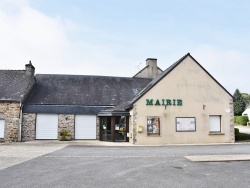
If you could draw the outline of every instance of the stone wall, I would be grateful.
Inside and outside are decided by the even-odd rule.
[[[35,140],[35,132],[36,118],[36,114],[31,114],[23,113],[22,118],[22,128],[21,132],[22,136],[22,141],[30,141]]]
[[[20,103],[16,102],[1,102],[0,105],[0,118],[5,120],[5,128],[4,137],[4,141],[9,142],[16,142],[18,141],[19,127],[20,106]]]
[[[230,110],[230,126],[231,138],[231,142],[235,142],[235,138],[234,127],[234,106],[233,99],[231,99],[229,104]]]
[[[96,139],[99,140],[100,140],[100,119],[97,115],[96,120]]]
[[[59,114],[58,131],[58,137],[59,139],[59,134],[62,129],[64,129],[68,130],[71,135],[72,135],[72,139],[74,139],[75,138],[74,131],[75,118],[74,114]]]
[[[132,141],[133,139],[132,143],[135,144],[136,144],[137,140],[137,125],[136,127],[137,123],[137,106],[138,105],[134,104],[133,109],[133,115],[132,130]]]
[[[133,116],[130,115],[129,118],[129,133],[128,131],[129,135],[129,142],[133,143],[132,142],[132,138],[133,128],[133,121],[132,123],[133,119]]]

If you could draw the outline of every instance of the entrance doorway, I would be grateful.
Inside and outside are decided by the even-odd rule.
[[[115,117],[115,141],[119,141],[126,142],[127,133],[126,128],[127,128],[126,125],[126,117],[124,116],[120,116],[122,117]]]
[[[103,117],[101,123],[101,132],[102,140],[105,141],[112,141],[111,134],[111,117]]]
[[[127,136],[128,128],[128,117],[126,116],[107,116],[105,117],[100,117],[100,140],[103,141],[122,142],[127,142],[128,140]]]

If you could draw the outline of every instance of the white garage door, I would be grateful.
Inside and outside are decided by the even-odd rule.
[[[58,139],[58,115],[56,114],[37,114],[36,125],[36,139]]]
[[[76,115],[75,118],[75,139],[96,139],[96,116],[94,115]]]
[[[1,120],[0,118],[0,138],[4,138],[5,122],[5,120]]]

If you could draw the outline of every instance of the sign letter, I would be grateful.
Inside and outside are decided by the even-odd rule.
[[[182,106],[182,100],[181,99],[177,99],[177,106]]]
[[[167,105],[171,105],[170,106],[172,105],[171,100],[167,99]]]
[[[159,106],[160,104],[159,100],[157,98],[155,105]]]
[[[146,99],[146,105],[153,105],[153,99]]]

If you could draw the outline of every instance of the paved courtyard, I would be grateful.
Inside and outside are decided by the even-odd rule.
[[[32,143],[0,144],[0,187],[83,187],[183,187],[249,187],[250,167],[250,144],[246,143],[238,144],[214,145],[165,146],[143,147],[125,146],[114,144],[103,146],[96,144],[69,143],[36,142]],[[209,159],[210,156],[210,162],[197,162],[197,159]],[[218,162],[217,158],[224,160]],[[212,161],[211,158],[215,157]]]
[[[34,144],[14,143],[12,144],[4,144],[0,145],[0,170],[4,169],[17,164],[24,162],[43,155],[50,153],[63,148],[64,147],[68,145],[64,144]]]

